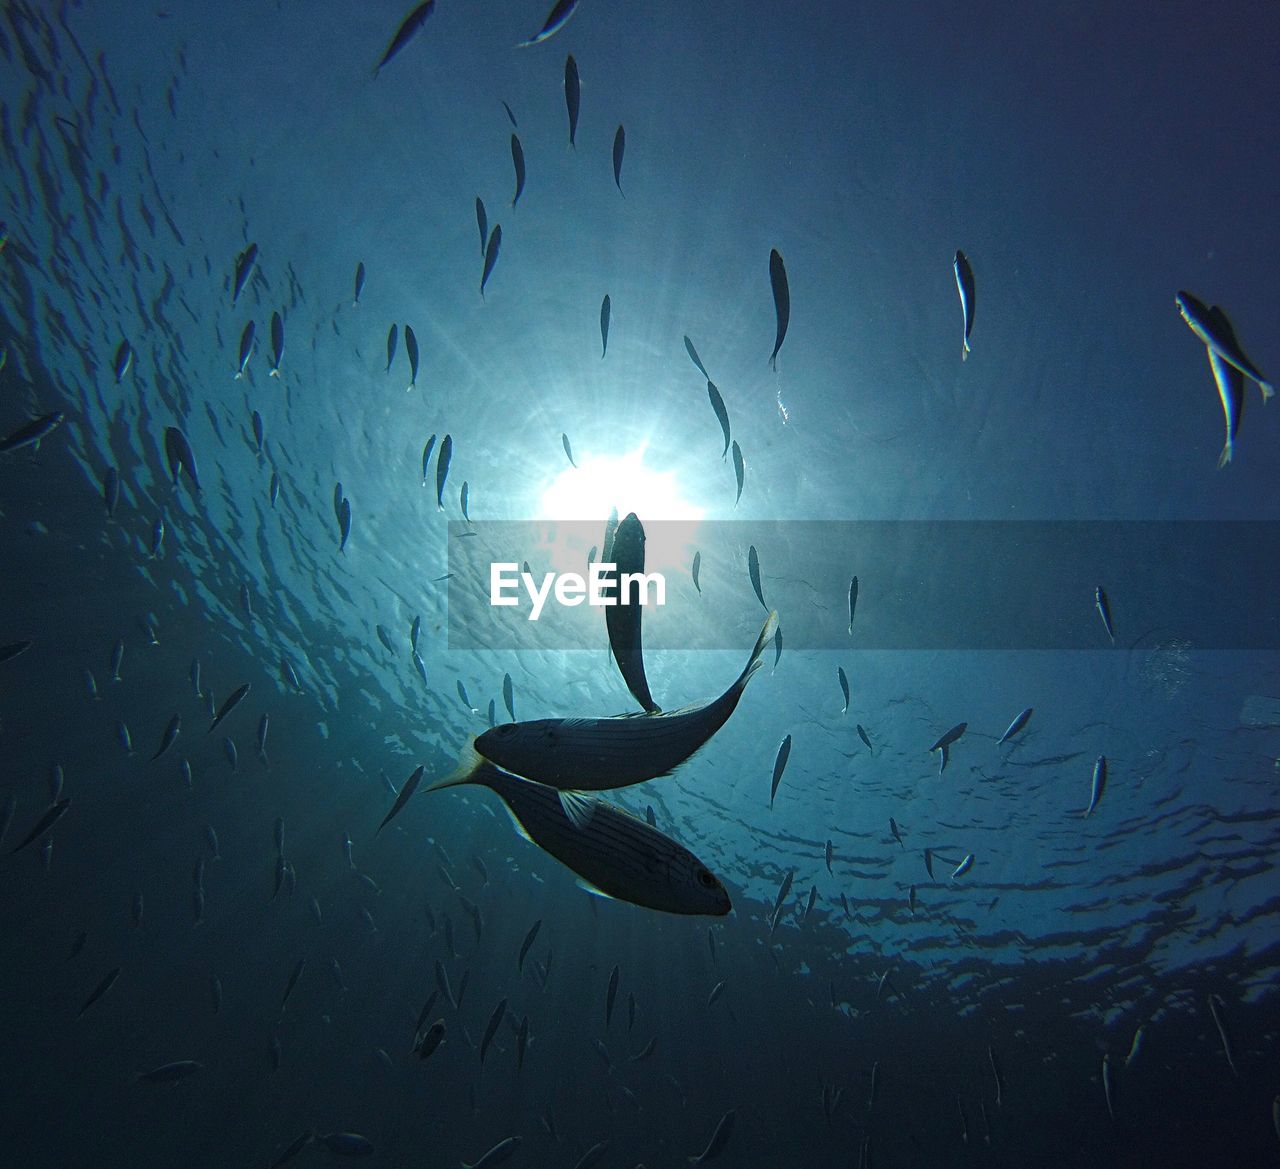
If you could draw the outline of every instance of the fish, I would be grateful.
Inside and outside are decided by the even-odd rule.
[[[269,715],[265,711],[260,717],[257,732],[257,757],[262,764],[269,769],[269,762],[266,750],[266,745],[269,726]]]
[[[386,342],[387,362],[385,372],[389,373],[395,356],[399,332],[398,325],[393,322],[389,329]]]
[[[400,53],[413,38],[419,33],[434,10],[434,0],[427,0],[417,6],[405,17],[373,71],[373,77],[377,77],[381,69]]]
[[[103,484],[103,494],[107,517],[112,518],[118,502],[120,485],[118,470],[113,466],[108,468],[105,474]]]
[[[707,1008],[711,1007],[722,995],[726,986],[726,980],[721,980],[714,986],[707,999]]]
[[[976,303],[976,293],[973,272],[968,260],[963,251],[957,250],[953,262],[953,267],[961,305],[964,325],[962,349],[962,360],[966,360],[970,352],[970,339]]]
[[[207,733],[211,733],[223,720],[243,699],[251,689],[251,683],[245,683],[239,687],[225,700],[215,716]]]
[[[261,454],[265,435],[263,419],[258,411],[254,410],[251,416],[251,426],[255,442],[255,448],[257,453]]]
[[[616,964],[612,970],[607,989],[605,1018],[606,1030],[609,1026],[615,1003],[620,977],[620,967]]]
[[[157,557],[161,552],[165,535],[164,513],[160,514],[153,523],[149,555],[153,558]]]
[[[405,782],[392,807],[383,819],[375,833],[375,836],[400,812],[414,793],[425,771],[425,765],[419,765]]]
[[[855,610],[858,597],[859,585],[858,577],[854,575],[851,580],[848,597],[849,617],[848,632],[852,634]]]
[[[366,278],[366,270],[363,262],[358,262],[355,272],[354,279],[354,286],[352,308],[358,307],[365,284]]]
[[[171,747],[178,736],[180,730],[181,720],[180,715],[175,713],[169,721],[163,733],[157,750],[151,758],[151,762],[157,760]]]
[[[1108,597],[1101,585],[1095,587],[1095,606],[1103,623],[1111,644],[1115,646],[1115,637]]]
[[[164,434],[166,456],[172,483],[177,484],[181,473],[185,471],[193,487],[199,492],[200,486],[197,465],[192,449],[184,433],[176,427],[167,427]]]
[[[1034,708],[1028,707],[1016,716],[998,741],[997,745],[1002,745],[1024,728],[1033,713]]]
[[[278,311],[273,311],[270,327],[272,356],[269,376],[278,378],[284,350],[284,329],[282,317]]]
[[[699,580],[701,563],[701,552],[696,550],[693,560],[691,573],[693,582],[697,591],[701,593]]]
[[[257,262],[258,250],[256,243],[250,243],[245,250],[238,254],[235,261],[233,283],[233,305],[249,281]]]
[[[89,697],[95,700],[101,700],[98,690],[96,680],[91,670],[86,668],[83,673],[87,692]],[[0,647],[0,661],[6,660],[5,651],[13,647],[8,646],[4,647]],[[29,647],[31,643],[18,643],[24,645],[24,648]]]
[[[77,1014],[76,1019],[80,1018],[111,989],[120,976],[121,968],[116,966],[106,974],[95,987],[83,1004]]]
[[[710,377],[697,352],[691,340],[688,335],[684,335],[683,340],[687,353],[704,378],[710,381]]]
[[[271,1164],[270,1169],[279,1169],[297,1156],[305,1147],[316,1139],[316,1134],[311,1130],[306,1130],[287,1147]]]
[[[619,124],[616,131],[612,150],[613,172],[617,188],[625,199],[625,193],[621,191],[620,178],[625,151],[626,137],[623,125]]]
[[[122,721],[117,721],[116,726],[118,738],[126,753],[133,755],[130,732],[126,724]]]
[[[1104,1096],[1109,1117],[1114,1123],[1115,1117],[1113,1098],[1113,1085],[1109,1052],[1104,1054],[1102,1058],[1101,1073]]]
[[[988,1048],[988,1057],[995,1085],[995,1102],[998,1107],[1002,1107],[1002,1078],[994,1054],[993,1048],[989,1045]]]
[[[16,812],[17,806],[17,797],[11,793],[6,800],[3,809],[0,813],[0,843],[2,843]]]
[[[1223,409],[1226,428],[1226,441],[1218,462],[1219,470],[1233,459],[1235,442],[1244,405],[1244,374],[1224,359],[1211,346],[1206,349],[1211,370]],[[1225,336],[1230,339],[1231,344],[1238,346],[1232,325],[1222,310],[1214,306],[1210,311]]]
[[[844,703],[841,713],[846,714],[850,701],[850,691],[847,676],[842,666],[837,668],[839,684],[843,693]]]
[[[344,554],[346,545],[350,537],[352,524],[351,513],[351,503],[349,498],[344,496],[339,504],[338,519],[340,535],[340,552]]]
[[[721,1153],[731,1137],[736,1117],[736,1110],[729,1110],[722,1116],[702,1153],[688,1158],[689,1165],[700,1165],[708,1163],[714,1159]]]
[[[644,668],[642,636],[643,593],[644,585],[632,581],[628,597],[618,597],[618,603],[605,607],[605,619],[612,654],[629,692],[646,712],[653,713],[661,710],[651,695]],[[636,514],[632,511],[620,523],[614,537],[610,560],[616,567],[607,577],[617,588],[625,575],[643,575],[645,560],[645,531]]]
[[[427,683],[427,678],[424,661],[417,650],[412,650],[411,653],[412,664],[426,685]]]
[[[1258,385],[1265,402],[1274,395],[1274,387],[1243,351],[1224,312],[1216,307],[1211,309],[1188,292],[1180,291],[1175,295],[1175,303],[1185,321],[1197,337],[1210,351]]]
[[[45,811],[32,829],[15,847],[10,850],[10,856],[18,853],[44,834],[63,817],[70,807],[71,801],[70,797],[64,797],[54,803]]]
[[[256,327],[254,321],[250,320],[244,327],[240,339],[235,380],[239,380],[243,377],[252,354],[255,342]]]
[[[566,59],[564,79],[564,87],[569,126],[569,146],[576,148],[575,138],[579,115],[581,86],[577,63],[571,53]]]
[[[443,496],[452,456],[453,442],[450,434],[446,434],[441,442],[437,458],[436,475],[438,511],[443,511]]]
[[[162,1083],[173,1083],[187,1078],[205,1067],[202,1063],[192,1060],[180,1060],[161,1065],[146,1071],[138,1073],[137,1082]]]
[[[533,925],[527,933],[521,945],[518,957],[518,971],[522,973],[523,967],[523,963],[537,936],[542,924],[542,919],[538,919]]]
[[[480,253],[483,258],[488,236],[488,221],[486,208],[481,198],[477,196],[475,202],[476,215],[480,241]]]
[[[917,903],[917,886],[913,884],[909,888],[909,909],[912,916],[914,917]]]
[[[727,456],[731,441],[731,433],[729,420],[725,404],[718,388],[712,381],[707,380],[707,391],[712,408],[721,427],[724,440],[724,447],[722,453],[722,458]]]
[[[1137,1060],[1141,1047],[1144,1036],[1144,1027],[1140,1026],[1136,1029],[1129,1052],[1124,1061],[1124,1068],[1127,1069]]]
[[[894,818],[890,816],[889,825],[892,838],[905,850],[905,844],[902,838],[901,832]],[[926,863],[931,877],[932,876],[931,857],[931,851],[926,849]]]
[[[929,753],[936,751],[940,752],[940,759],[939,776],[944,771],[950,756],[950,748],[964,733],[967,728],[967,722],[963,722],[953,727],[942,735],[929,749]]]
[[[609,295],[605,293],[600,310],[600,330],[602,342],[602,360],[607,352],[607,348],[611,311],[611,300]]]
[[[1096,808],[1104,792],[1107,780],[1107,761],[1105,755],[1099,755],[1095,762],[1092,775],[1090,796],[1089,803],[1083,814],[1084,819],[1088,817]]]
[[[825,865],[829,873],[833,875],[832,865],[833,857],[833,842],[829,839],[825,842],[824,851],[824,855]]]
[[[65,415],[60,411],[55,411],[36,418],[23,425],[0,440],[0,453],[6,453],[32,446],[38,448],[39,443],[63,423]]]
[[[411,379],[406,392],[413,390],[416,385],[416,379],[419,367],[419,350],[416,335],[410,325],[406,324],[403,331],[405,347],[410,365]]]
[[[282,998],[280,1010],[283,1012],[287,1003],[297,984],[305,967],[306,959],[304,957],[299,959],[292,971],[289,978]]]
[[[473,1163],[462,1162],[462,1169],[490,1169],[508,1160],[521,1145],[523,1138],[519,1136],[512,1136],[501,1140]]]
[[[1220,1009],[1226,1006],[1220,996],[1211,992],[1208,996],[1208,1004],[1213,1021],[1219,1034],[1220,1041],[1229,1067],[1235,1077],[1239,1078],[1239,1073],[1234,1061],[1230,1038]]]
[[[748,560],[749,576],[755,594],[765,610],[769,612],[769,607],[763,598],[760,571],[760,566],[758,552],[753,544],[749,548]]]
[[[113,368],[116,384],[120,384],[131,366],[134,354],[128,339],[122,339],[115,353],[113,364]]]
[[[375,629],[376,634],[379,640],[385,649],[394,656],[397,653],[390,635],[386,628],[380,624],[376,624]]]
[[[951,875],[951,879],[954,880],[964,875],[971,869],[975,859],[973,854],[967,854],[956,867]]]
[[[514,705],[514,696],[513,683],[509,673],[504,674],[502,691],[505,706],[512,720],[515,720]]]
[[[733,713],[769,642],[777,622],[777,613],[770,613],[741,673],[722,695],[706,703],[658,714],[626,715],[599,718],[547,719],[499,725],[476,738],[456,772],[433,785],[435,789],[467,782],[469,771],[486,760],[525,778],[566,790],[602,790],[625,786],[666,775],[704,745]]]
[[[744,461],[738,441],[734,440],[732,444],[733,461],[737,487],[737,494],[735,500],[735,509],[740,500],[744,485],[745,471]]]
[[[507,1010],[508,999],[504,998],[496,1006],[489,1017],[479,1050],[480,1063],[483,1065],[489,1047]]]
[[[280,661],[280,675],[282,683],[288,688],[300,693],[302,688],[297,674],[287,657],[282,655]]]
[[[573,1169],[589,1169],[601,1159],[609,1146],[609,1142],[601,1141],[589,1148],[577,1162]]]
[[[515,177],[515,191],[511,205],[515,207],[524,189],[526,180],[526,166],[522,146],[517,135],[513,133],[511,136],[510,145]],[[482,245],[482,255],[486,250],[486,246]]]
[[[775,760],[771,785],[770,807],[772,808],[778,787],[787,764],[792,744],[792,736],[789,734],[784,737],[779,746]]]
[[[238,773],[238,754],[236,746],[233,740],[229,737],[224,737],[224,753],[234,773]]]
[[[433,433],[424,445],[422,456],[422,486],[427,486],[428,478],[428,467],[431,456],[436,443],[437,435]]]
[[[14,659],[27,651],[34,643],[29,639],[0,646],[0,663]],[[124,643],[120,643],[122,649]],[[112,680],[119,680],[117,677]]]
[[[538,32],[532,38],[519,43],[517,47],[529,47],[547,40],[562,28],[576,9],[578,0],[557,0],[557,1]]]
[[[415,1049],[420,1060],[426,1060],[435,1052],[444,1040],[446,1035],[446,1027],[443,1019],[436,1019],[423,1034]]]
[[[769,263],[770,279],[775,308],[776,326],[775,344],[769,362],[770,366],[776,371],[776,357],[785,339],[789,323],[790,310],[789,285],[782,257],[776,249],[771,249]]]
[[[485,288],[498,259],[502,240],[502,230],[500,225],[495,225],[492,231],[486,248],[482,276],[480,283],[480,289],[483,300]]]
[[[486,785],[502,799],[514,819],[518,832],[578,875],[589,892],[663,912],[685,915],[726,915],[733,906],[721,881],[690,851],[637,818],[604,801],[580,797],[578,822],[570,820],[558,790],[518,777],[482,760],[458,782]]]
[[[562,445],[569,462],[577,470],[577,465],[574,459],[570,442],[566,433],[562,433]]]

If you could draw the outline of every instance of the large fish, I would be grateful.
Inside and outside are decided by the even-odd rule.
[[[542,42],[548,39],[561,29],[573,13],[579,0],[557,0],[540,30],[532,38],[519,43],[518,47],[528,47]]]
[[[607,293],[603,299],[600,311],[600,330],[602,342],[602,359],[606,357],[611,313],[611,299]]]
[[[711,405],[722,429],[724,441],[724,448],[722,452],[722,458],[726,457],[730,448],[731,436],[730,425],[725,404],[718,388],[712,381],[707,380],[707,390]]]
[[[970,352],[970,337],[973,323],[976,301],[976,293],[973,273],[964,251],[956,250],[953,266],[962,309],[964,330],[963,335],[962,360],[966,360]]]
[[[651,696],[644,669],[642,637],[643,606],[638,602],[644,591],[640,582],[632,582],[628,596],[619,598],[619,603],[605,607],[606,625],[612,654],[629,691],[644,710],[651,713],[661,710]],[[613,540],[610,562],[616,565],[616,571],[611,575],[616,590],[624,574],[643,575],[645,558],[645,534],[641,522],[633,511],[621,521]]]
[[[776,372],[776,357],[785,339],[789,323],[790,309],[789,286],[783,260],[778,250],[772,249],[770,255],[769,266],[772,291],[775,306],[776,328],[775,344],[770,359],[770,365]]]
[[[1265,401],[1274,395],[1274,387],[1242,350],[1224,313],[1219,309],[1212,309],[1187,292],[1179,291],[1174,300],[1183,318],[1195,334],[1210,350],[1247,377],[1257,383]]]
[[[613,170],[616,186],[625,199],[620,183],[620,177],[625,151],[625,128],[620,124],[617,129],[613,145]]]
[[[463,776],[435,786],[446,786],[450,783],[474,783],[489,787],[503,799],[521,834],[577,874],[590,892],[660,911],[688,915],[726,915],[732,908],[730,897],[719,880],[688,850],[643,821],[603,801],[579,796],[579,823],[570,820],[557,789],[516,777],[482,759]]]
[[[569,125],[569,144],[576,149],[575,138],[579,114],[581,85],[578,68],[574,58],[571,53],[566,59],[564,81],[564,86]]]
[[[761,657],[777,625],[777,613],[770,613],[741,673],[722,695],[704,704],[661,713],[592,718],[552,718],[500,725],[479,735],[454,774],[434,786],[442,787],[467,781],[469,773],[487,760],[513,773],[564,790],[605,790],[634,784],[668,774],[703,746],[732,715],[750,678],[761,665]]]
[[[517,204],[525,186],[526,174],[525,159],[520,141],[514,132],[511,136],[511,152],[513,161],[516,183],[515,192],[512,202],[513,207]],[[482,243],[482,254],[485,250],[485,244]]]
[[[397,56],[421,29],[434,10],[434,0],[427,0],[415,8],[405,17],[374,70],[373,76],[376,78],[381,69]]]

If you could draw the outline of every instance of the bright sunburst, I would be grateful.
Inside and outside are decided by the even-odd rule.
[[[642,447],[620,457],[602,455],[579,457],[578,468],[566,467],[543,493],[540,508],[540,518],[554,520],[602,520],[614,506],[621,517],[634,510],[643,520],[671,520],[698,521],[704,516],[704,510],[683,499],[675,472],[658,470],[644,463],[646,448]]]

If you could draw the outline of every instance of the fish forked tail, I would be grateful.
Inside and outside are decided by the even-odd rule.
[[[429,785],[426,791],[433,791],[474,782],[475,774],[490,763],[475,748],[475,736],[470,736],[463,748],[457,765],[451,773]]]
[[[1218,469],[1222,469],[1232,461],[1234,444],[1232,440],[1228,440],[1224,446],[1217,465]]]
[[[1273,385],[1268,382],[1259,382],[1257,383],[1262,394],[1264,404],[1274,396],[1275,390]]]
[[[769,615],[761,631],[746,665],[733,687],[740,691],[744,689],[754,672],[762,666],[762,655],[774,636],[778,621],[778,615],[775,609]]]

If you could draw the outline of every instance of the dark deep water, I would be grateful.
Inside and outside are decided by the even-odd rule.
[[[362,1134],[383,1166],[455,1165],[519,1136],[510,1164],[572,1167],[602,1140],[601,1167],[684,1165],[736,1110],[718,1165],[1271,1165],[1280,1158],[1277,962],[1280,718],[1273,593],[1226,572],[1219,603],[1258,633],[1225,637],[1221,617],[1160,625],[1143,596],[1208,587],[1148,562],[1087,566],[1089,586],[1046,593],[1070,648],[988,647],[960,606],[996,545],[938,557],[923,536],[882,568],[844,521],[1019,521],[1276,522],[1280,415],[1247,380],[1234,461],[1217,470],[1224,420],[1205,350],[1173,307],[1180,288],[1226,308],[1243,349],[1270,376],[1278,366],[1275,84],[1280,20],[1274,5],[625,4],[586,0],[551,39],[526,48],[551,0],[441,0],[417,37],[372,77],[409,5],[5,3],[0,21],[2,191],[0,437],[56,410],[66,419],[38,445],[0,454],[0,645],[32,644],[0,667],[0,800],[15,802],[0,861],[0,1142],[6,1165],[269,1166],[304,1132]],[[558,640],[525,624],[507,649],[476,606],[450,611],[464,480],[482,544],[487,521],[592,521],[635,508],[654,536],[668,519],[704,554],[699,594],[682,544],[646,664],[655,698],[670,708],[718,694],[741,668],[764,614],[748,580],[748,547],[760,545],[763,592],[787,631],[722,731],[675,774],[612,795],[706,861],[734,899],[730,917],[678,917],[583,893],[568,870],[516,835],[497,795],[475,786],[417,794],[379,836],[374,833],[415,765],[442,777],[512,676],[517,718],[634,711],[594,613]],[[861,580],[855,631],[927,597],[918,648],[860,648],[830,563]],[[687,334],[720,390],[747,466],[741,501],[702,377],[684,349]],[[435,999],[446,1041],[424,1062],[411,1049],[439,964],[461,1006]],[[775,371],[769,252],[785,257],[792,312]],[[972,352],[962,363],[956,248],[976,273]],[[189,439],[201,486],[170,482],[165,428]],[[449,433],[454,456],[438,512],[435,456],[423,485],[422,444]],[[477,194],[503,240],[482,298]],[[581,117],[570,149],[563,78],[569,53],[581,71]],[[217,705],[244,682],[249,694],[214,732],[191,665]],[[999,615],[1023,590],[994,573],[976,589]],[[52,803],[58,774],[67,813],[12,856]],[[1108,582],[1117,648],[1094,610],[1092,582]],[[203,1065],[173,1085],[138,1076],[179,1059]],[[1082,818],[1096,756],[1110,763],[1099,807]],[[340,552],[333,484],[352,500],[351,537]],[[521,139],[528,181],[515,207],[511,133]],[[945,773],[928,745],[964,720]],[[794,745],[771,810],[774,755],[787,734]],[[236,260],[252,242],[258,263],[233,301]],[[477,1048],[500,1000],[509,1005],[482,1066]],[[279,377],[269,377],[274,312],[286,331]],[[617,125],[627,128],[619,192],[610,160]],[[236,380],[241,332],[252,319],[257,345]],[[174,713],[182,725],[172,749],[149,761]],[[1032,706],[1026,729],[997,746],[1013,715]],[[102,496],[109,467],[121,485],[112,517]],[[296,1163],[341,1157],[316,1139]],[[516,956],[533,922],[543,923],[520,973]],[[788,872],[795,880],[772,931],[775,895]],[[405,324],[421,349],[411,392]],[[118,967],[118,980],[77,1019],[93,989]],[[415,615],[426,684],[409,656]]]

